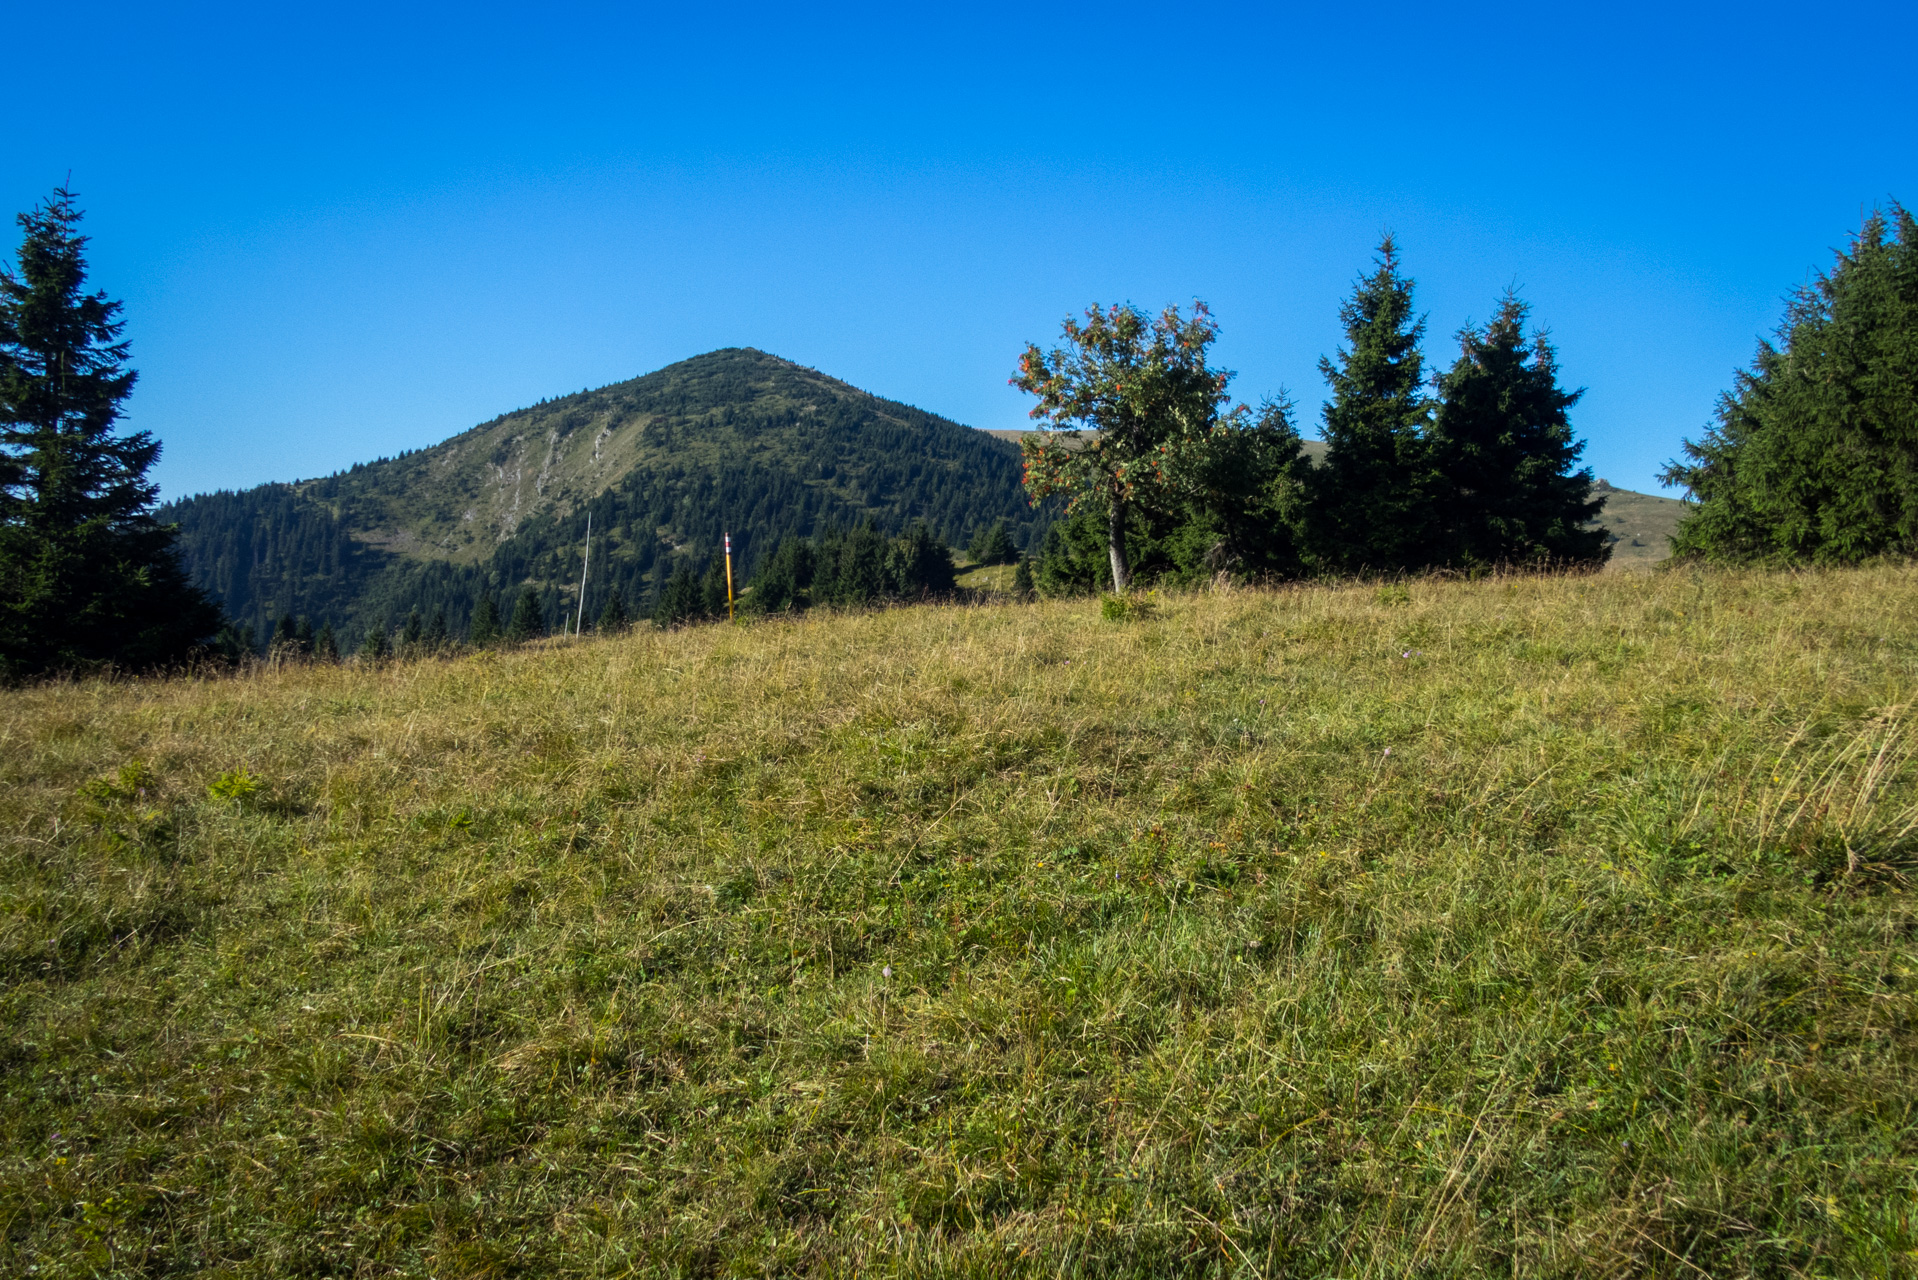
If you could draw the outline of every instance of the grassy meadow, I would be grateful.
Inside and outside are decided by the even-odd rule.
[[[1849,1276],[1918,1274],[1918,915],[1907,878],[1918,850],[1918,571],[1890,568],[1804,575],[1670,572],[1180,594],[1116,623],[1092,600],[916,609],[659,633],[365,668],[295,667],[200,680],[71,683],[0,693],[0,1273],[12,1276]]]

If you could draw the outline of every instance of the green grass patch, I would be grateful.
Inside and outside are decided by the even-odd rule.
[[[1115,627],[1096,599],[771,621],[370,668],[287,668],[207,681],[81,683],[7,692],[0,750],[0,1270],[10,1275],[1042,1275],[1481,1276],[1912,1275],[1918,1091],[1913,900],[1918,573],[1882,569],[1813,575],[1622,575],[1170,595]]]

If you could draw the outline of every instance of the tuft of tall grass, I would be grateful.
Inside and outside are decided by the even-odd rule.
[[[1878,568],[1817,574],[1663,573],[1173,594],[1113,625],[1096,599],[779,620],[358,668],[283,666],[220,679],[73,683],[0,693],[0,1271],[22,1275],[1852,1275],[1912,1274],[1917,1156],[1912,875],[1918,802],[1909,714],[1918,680],[1918,574]]]

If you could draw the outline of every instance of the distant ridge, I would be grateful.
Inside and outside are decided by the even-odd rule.
[[[587,594],[591,614],[616,584],[631,607],[643,603],[677,562],[703,565],[730,530],[742,573],[781,538],[869,520],[889,532],[921,518],[948,541],[963,542],[978,526],[1004,518],[1023,545],[1047,518],[1025,503],[1017,447],[931,413],[865,392],[814,370],[749,347],[702,354],[643,376],[507,413],[436,445],[316,480],[187,498],[162,510],[163,518],[179,522],[189,569],[238,621],[262,630],[284,613],[351,628],[395,623],[411,608],[447,609],[449,625],[461,629],[483,593],[506,605],[527,584],[539,591],[551,620],[574,607],[587,511],[593,518],[595,570]]]

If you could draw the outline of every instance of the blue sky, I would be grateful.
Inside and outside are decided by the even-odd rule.
[[[1428,358],[1449,364],[1456,332],[1515,284],[1558,343],[1566,383],[1590,388],[1574,417],[1599,475],[1644,489],[1778,319],[1782,295],[1811,277],[1875,203],[1918,200],[1909,52],[1918,45],[1918,5],[1854,6],[1393,6],[877,8],[525,7],[9,6],[11,134],[0,197],[18,211],[71,175],[87,209],[95,283],[124,301],[141,382],[128,416],[166,442],[157,474],[167,496],[313,475],[436,440],[536,399],[624,379],[718,346],[753,345],[977,427],[1025,426],[1026,400],[1005,383],[1025,341],[1053,339],[1062,316],[1096,302],[1210,303],[1224,330],[1216,352],[1246,401],[1288,387],[1310,433],[1324,392],[1315,365],[1340,340],[1336,311],[1385,227],[1395,232],[1429,318]]]

